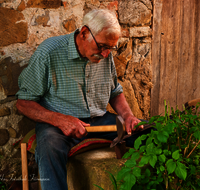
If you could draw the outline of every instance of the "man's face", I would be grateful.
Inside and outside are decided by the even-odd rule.
[[[99,63],[101,59],[107,58],[111,51],[112,50],[106,49],[104,51],[102,47],[101,51],[97,46],[97,42],[100,47],[105,46],[109,48],[112,48],[116,46],[119,38],[119,35],[115,34],[107,34],[106,30],[104,28],[100,33],[93,37],[95,37],[95,40],[92,37],[92,40],[90,42],[86,39],[84,44],[83,46],[85,54],[84,57],[87,57],[91,62],[95,63]]]

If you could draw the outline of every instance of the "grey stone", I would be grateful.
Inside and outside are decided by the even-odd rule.
[[[7,116],[11,114],[10,108],[5,106],[6,107],[1,108],[0,111],[0,117],[2,117]]]
[[[148,6],[142,2],[138,0],[120,0],[119,3],[119,19],[120,23],[125,24],[127,24],[131,26],[136,26],[151,25],[151,20],[152,14],[150,9],[149,8],[149,4],[148,2]]]
[[[18,78],[21,72],[27,65],[22,67],[20,67],[19,63],[13,63],[13,61],[11,57],[8,57],[6,58],[0,62],[0,87],[4,90],[2,90],[5,94],[6,96],[11,95],[15,95],[19,88],[18,87]]]
[[[7,129],[0,129],[0,146],[4,146],[9,140],[9,133]]]
[[[10,126],[8,129],[9,134],[11,138],[16,138],[17,134],[16,130],[14,129]]]

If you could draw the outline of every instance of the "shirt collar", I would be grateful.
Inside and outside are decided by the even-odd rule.
[[[75,34],[78,30],[78,29],[72,33],[69,38],[68,53],[68,59],[72,59],[81,58],[76,48],[75,41]]]

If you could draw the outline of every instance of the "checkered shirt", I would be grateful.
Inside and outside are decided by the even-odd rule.
[[[31,58],[28,66],[24,69],[19,77],[18,82],[20,88],[16,95],[20,99],[30,100],[38,102],[42,106],[49,110],[80,118],[102,116],[106,111],[106,107],[110,99],[111,99],[120,94],[123,90],[121,85],[117,81],[117,76],[112,54],[110,54],[107,58],[102,60],[98,63],[92,63],[85,59],[80,57],[79,53],[77,51],[74,39],[75,32],[69,34],[50,38],[41,43]]]

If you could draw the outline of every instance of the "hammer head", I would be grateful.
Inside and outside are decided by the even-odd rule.
[[[117,138],[114,139],[110,146],[111,148],[115,146],[117,144],[122,141],[125,135],[126,130],[125,123],[122,117],[121,116],[117,116],[116,119],[117,133],[118,134]]]

